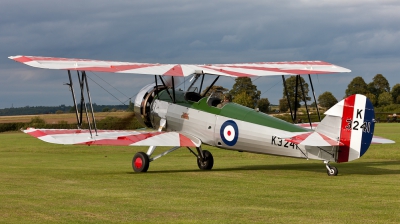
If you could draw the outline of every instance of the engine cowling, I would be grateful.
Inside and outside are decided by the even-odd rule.
[[[155,97],[159,91],[166,89],[164,88],[166,87],[160,85],[156,86],[154,82],[151,84],[147,85],[140,90],[135,99],[134,106],[134,112],[137,119],[140,124],[147,127],[152,128],[154,128],[152,123],[151,120],[151,106]]]

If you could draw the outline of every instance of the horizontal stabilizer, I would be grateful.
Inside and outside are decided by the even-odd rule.
[[[372,139],[371,144],[394,144],[395,142],[395,141],[378,136],[376,136],[374,135]],[[308,123],[300,123],[296,125],[306,128],[310,128],[310,124]],[[312,129],[314,129],[318,126],[320,122],[313,122],[311,126],[312,126]]]
[[[394,144],[395,142],[395,141],[388,139],[378,136],[373,136],[371,143],[372,144]]]
[[[92,138],[89,130],[81,129],[41,129],[27,128],[24,132],[43,141],[56,144],[77,145],[109,145],[132,146],[178,146],[197,147],[201,145],[201,141],[198,139],[191,136],[187,136],[177,132],[163,132],[153,131],[149,132],[135,131],[109,130],[98,130],[96,135],[92,130]]]
[[[317,132],[310,132],[298,135],[285,139],[285,141],[293,143],[298,144],[309,146],[316,146],[320,147],[329,146],[339,146],[343,145],[343,144],[327,136]]]

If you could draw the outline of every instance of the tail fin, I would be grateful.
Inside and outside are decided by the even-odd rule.
[[[374,119],[374,111],[372,103],[365,95],[356,94],[348,97],[338,103],[325,112],[326,116],[317,127],[315,131],[321,134],[323,134],[331,138],[336,139],[341,143],[339,147],[338,154],[336,160],[337,163],[351,161],[360,158],[368,149],[371,143],[374,131],[375,120]]]

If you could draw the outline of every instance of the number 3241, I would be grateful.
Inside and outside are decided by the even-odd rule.
[[[347,126],[345,128],[348,130],[363,130],[363,132],[370,133],[370,128],[371,122],[363,122],[360,127],[360,122],[358,121],[354,121],[350,119],[347,119],[346,122],[347,122]]]

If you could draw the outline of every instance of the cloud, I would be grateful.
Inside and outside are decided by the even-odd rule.
[[[224,35],[221,41],[222,44],[238,44],[240,42],[240,38],[235,35]]]
[[[166,1],[136,1],[118,0],[111,3],[105,0],[73,1],[17,1],[5,0],[0,2],[0,12],[2,16],[0,23],[0,70],[2,98],[0,100],[0,108],[9,107],[12,100],[14,105],[40,105],[44,103],[56,105],[71,93],[62,93],[61,84],[67,80],[66,71],[49,71],[32,68],[11,61],[7,57],[13,55],[35,55],[100,59],[105,60],[170,63],[224,63],[297,60],[323,60],[349,68],[354,72],[347,74],[318,76],[320,81],[319,86],[342,97],[347,86],[346,82],[359,75],[367,76],[366,82],[377,73],[382,73],[392,85],[398,82],[397,73],[399,69],[400,47],[398,42],[400,29],[400,2],[387,0],[379,1],[323,1],[319,0],[299,1],[286,0],[277,2],[256,0],[242,1],[213,1],[189,2],[180,0]],[[112,74],[98,74],[119,90],[128,96],[147,82],[151,82],[151,77],[127,76]],[[110,103],[113,97],[100,88],[93,87],[93,94],[96,102]],[[277,103],[282,94],[281,86],[277,85],[267,92],[271,102]],[[270,88],[271,79],[262,80],[258,79],[256,84],[261,90]],[[330,84],[339,79],[344,83],[334,87]],[[25,97],[17,98],[24,93]],[[229,85],[231,81],[223,81]]]

